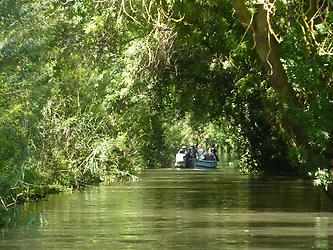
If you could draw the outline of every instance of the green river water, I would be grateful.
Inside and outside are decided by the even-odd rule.
[[[238,175],[228,163],[224,162],[220,164],[216,170],[177,169],[173,168],[146,171],[139,176],[141,181],[128,184],[117,184],[110,186],[101,185],[69,194],[51,195],[47,200],[26,204],[19,209],[19,221],[16,226],[0,231],[0,249],[142,249],[333,249],[333,204],[323,193],[313,189],[311,182],[293,178],[280,177],[270,178],[255,178],[243,175]],[[48,225],[27,225],[28,220],[42,210],[48,222]]]

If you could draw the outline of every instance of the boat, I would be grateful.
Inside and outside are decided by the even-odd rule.
[[[216,168],[217,164],[217,161],[209,160],[198,160],[194,158],[191,158],[186,161],[185,160],[185,154],[181,153],[177,153],[176,156],[176,161],[175,165],[176,167],[199,168]]]
[[[216,168],[217,165],[217,161],[213,160],[202,160],[200,159],[196,161],[195,160],[194,167],[201,168]]]
[[[189,158],[189,155],[186,146],[182,146],[180,150],[177,153],[175,159],[175,166],[177,167],[198,168],[216,168],[217,164],[217,163],[216,159],[213,154],[209,153],[208,154],[204,154],[204,150],[198,157],[200,159],[194,158]]]

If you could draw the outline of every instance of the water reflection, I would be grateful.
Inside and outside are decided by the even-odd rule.
[[[129,185],[102,186],[71,194],[51,196],[48,201],[24,205],[21,210],[22,220],[18,226],[4,232],[0,237],[0,249],[93,249],[260,249],[332,249],[333,241],[333,224],[332,203],[323,194],[312,189],[311,183],[302,180],[279,177],[280,178],[256,179],[237,175],[227,163],[215,171],[165,169],[148,171],[142,174],[140,182]],[[48,225],[41,227],[26,227],[26,220],[43,209]]]
[[[316,217],[315,220],[315,227],[316,231],[315,240],[315,248],[318,249],[329,249],[329,236],[328,232],[329,228],[329,217],[325,217]]]

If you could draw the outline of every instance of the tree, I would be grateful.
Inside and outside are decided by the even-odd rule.
[[[231,114],[231,109],[227,112],[229,94],[236,92],[243,96],[242,89],[235,82],[248,84],[251,80],[268,83],[258,99],[265,105],[255,107],[250,99],[243,99],[240,103],[251,105],[252,111],[244,111],[250,122],[246,126],[245,120],[237,122],[242,127],[244,140],[250,139],[252,133],[265,132],[264,138],[275,137],[275,142],[289,149],[288,163],[296,168],[298,172],[307,173],[327,164],[331,150],[332,127],[328,121],[332,120],[331,88],[332,74],[327,66],[331,64],[331,45],[327,42],[332,35],[332,26],[330,21],[332,17],[332,3],[328,1],[315,2],[253,1],[232,0],[232,4],[239,20],[234,19],[229,7],[230,2],[198,1],[187,3],[177,1],[156,3],[158,17],[164,16],[168,18],[156,18],[160,22],[164,21],[163,25],[170,27],[176,32],[176,39],[171,50],[168,69],[170,73],[177,82],[176,89],[187,89],[179,92],[179,104],[182,109],[193,112],[202,108],[197,100],[204,103],[203,113],[232,117],[228,120],[234,120],[240,112]],[[217,105],[207,104],[212,101],[205,99],[210,90],[220,86],[220,95],[216,97]],[[251,60],[251,72],[242,78],[238,68],[244,70]],[[225,78],[227,74],[234,75],[230,85],[225,85],[226,81],[221,79],[221,75]],[[261,128],[257,132],[249,131],[251,124],[260,124]],[[258,140],[252,140],[251,145],[261,151],[266,150],[254,144],[263,144]],[[252,90],[248,89],[248,94],[255,93],[264,85],[257,84]],[[251,50],[252,44],[262,65],[255,64],[256,59]],[[248,36],[248,42],[242,38],[238,45],[237,38],[243,37],[244,31]],[[159,37],[158,43],[163,44],[168,38]],[[239,31],[237,23],[243,26],[243,32]],[[154,32],[159,34],[164,31],[156,28]],[[306,76],[302,71],[308,68],[309,72]],[[189,99],[191,102],[181,103],[183,99]],[[212,110],[216,105],[220,111]],[[155,17],[150,14],[150,22]],[[185,98],[184,92],[190,98]],[[247,49],[241,51],[242,46]],[[253,77],[258,73],[260,77]],[[218,83],[211,86],[211,82]],[[202,91],[207,95],[201,95]],[[254,114],[251,119],[250,113]]]

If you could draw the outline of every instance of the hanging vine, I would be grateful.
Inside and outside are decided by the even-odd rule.
[[[161,65],[169,65],[172,54],[174,42],[177,36],[177,32],[172,29],[172,22],[180,22],[184,17],[179,15],[176,18],[171,6],[173,5],[164,3],[162,1],[142,0],[140,4],[134,5],[132,0],[122,0],[119,11],[118,18],[120,20],[124,14],[137,24],[141,26],[143,22],[151,28],[145,39],[145,48],[147,51],[147,59],[145,67],[157,67]]]
[[[333,55],[333,2],[329,0],[323,0],[321,1],[309,1],[309,5],[307,5],[307,2],[302,1],[301,4],[298,4],[299,8],[297,21],[301,28],[304,35],[304,39],[306,42],[309,52],[314,51],[320,56],[329,56]]]

